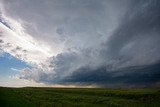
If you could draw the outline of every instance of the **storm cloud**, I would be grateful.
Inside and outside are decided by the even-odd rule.
[[[52,52],[52,56],[48,56],[44,62],[40,61],[40,67],[34,66],[22,69],[18,77],[24,79],[33,80],[37,82],[43,82],[47,84],[94,84],[100,86],[149,86],[156,85],[160,83],[160,33],[160,0],[123,0],[119,1],[113,0],[66,0],[42,1],[36,0],[32,1],[28,0],[15,0],[14,4],[11,0],[3,1],[5,15],[16,20],[18,18],[24,27],[25,31],[35,39],[51,46],[50,51]],[[15,51],[22,51],[23,49],[17,46]],[[0,22],[8,27],[7,24]],[[25,53],[29,53],[27,49]],[[32,4],[37,4],[36,6]]]

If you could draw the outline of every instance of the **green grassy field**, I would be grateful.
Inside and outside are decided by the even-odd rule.
[[[95,88],[2,88],[1,86],[0,91],[0,107],[160,107],[160,89],[115,89]]]

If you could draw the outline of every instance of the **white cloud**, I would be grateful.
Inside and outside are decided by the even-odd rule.
[[[0,23],[0,29],[1,33],[0,40],[2,41],[0,47],[1,45],[1,50],[2,50],[7,53],[8,53],[17,58],[30,64],[34,64],[38,65],[44,62],[50,57],[54,55],[54,54],[50,48],[51,47],[41,43],[43,43],[43,42],[35,40],[33,37],[26,33],[25,32],[22,28],[21,24],[14,20],[9,18],[6,23],[9,23],[11,27],[11,29],[6,26],[2,23]],[[13,25],[15,26],[12,26]]]
[[[9,68],[13,71],[21,72],[21,70],[19,69],[13,68]]]
[[[0,86],[7,87],[34,87],[32,86],[37,87],[45,87],[48,86],[43,83],[37,83],[34,81],[27,80],[23,79],[21,79],[14,77],[8,77],[0,76],[0,82],[1,80],[0,85]]]
[[[25,32],[20,23],[19,23],[13,19],[9,18],[5,16],[4,21],[9,24],[10,28],[6,26],[2,23],[0,23],[0,30],[1,34],[0,38],[1,42],[0,43],[1,55],[5,52],[20,60],[25,62],[30,65],[31,68],[18,69],[12,68],[10,70],[17,71],[21,74],[20,75],[18,74],[15,76],[14,75],[12,81],[13,79],[13,84],[16,84],[16,86],[20,86],[20,85],[25,86],[30,85],[34,85],[43,86],[38,84],[32,83],[33,79],[29,79],[29,77],[31,78],[35,78],[34,80],[38,82],[40,77],[39,76],[40,73],[50,73],[53,68],[54,67],[51,67],[49,59],[50,59],[50,57],[54,56],[54,54],[49,45],[43,44],[43,41],[38,41],[30,35]],[[16,81],[14,78],[14,77],[22,79],[19,84],[14,83],[15,82],[18,82],[17,78]],[[24,81],[23,78],[25,75],[29,81]],[[5,81],[7,82],[6,84],[10,84],[10,86],[12,86],[11,83],[8,83],[10,81]],[[13,25],[19,25],[17,26],[11,26]],[[21,83],[21,82],[25,84],[23,85]],[[31,81],[31,83],[28,82]],[[3,83],[5,82],[4,80]],[[7,85],[3,85],[5,86]]]

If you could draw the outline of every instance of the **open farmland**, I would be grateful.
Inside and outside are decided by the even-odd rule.
[[[0,90],[0,107],[160,107],[160,89],[145,89],[147,88],[141,89],[137,89],[133,88],[129,89],[117,89],[97,88],[5,88],[1,87]]]

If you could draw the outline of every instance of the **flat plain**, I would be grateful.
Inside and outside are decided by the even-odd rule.
[[[0,87],[0,107],[160,107],[160,88],[132,88],[124,89],[98,88],[39,88],[34,87],[18,88],[8,88]]]

